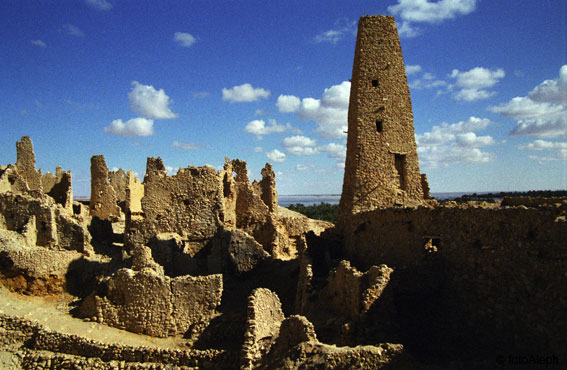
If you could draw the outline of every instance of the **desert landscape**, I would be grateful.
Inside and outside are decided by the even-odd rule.
[[[250,181],[246,161],[226,158],[222,171],[209,166],[181,168],[171,176],[161,158],[147,157],[145,176],[140,180],[128,169],[109,170],[103,155],[93,153],[91,164],[91,199],[74,201],[71,171],[57,167],[55,173],[38,171],[31,137],[25,136],[16,143],[17,163],[0,167],[0,369],[426,369],[563,368],[567,357],[567,198],[507,197],[498,202],[438,203],[430,194],[427,176],[420,172],[409,89],[396,23],[391,16],[364,16],[359,19],[351,85],[345,170],[337,224],[315,220],[279,206],[275,171],[268,162],[261,171],[261,181]]]

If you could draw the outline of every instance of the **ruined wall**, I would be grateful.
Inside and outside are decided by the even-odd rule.
[[[390,280],[390,275],[394,270],[385,265],[373,266],[365,273],[358,271],[355,267],[351,267],[349,261],[343,260],[339,264],[329,275],[328,280],[328,284],[325,288],[323,294],[327,296],[330,304],[329,308],[338,314],[348,319],[355,319],[359,318],[367,312],[381,295]]]
[[[241,356],[241,369],[252,369],[261,358],[267,354],[272,343],[277,338],[281,323],[285,318],[281,308],[281,302],[276,294],[265,288],[258,288],[253,291],[248,301],[247,324]]]
[[[90,216],[96,216],[102,220],[114,220],[119,218],[121,213],[120,208],[117,203],[118,199],[117,195],[109,180],[109,172],[103,155],[96,155],[91,158],[91,185],[90,210]]]
[[[44,193],[48,195],[54,199],[56,203],[60,204],[65,208],[72,209],[73,202],[72,181],[71,171],[63,171],[61,167],[57,165],[55,176],[50,171],[41,177],[43,189]]]
[[[152,260],[151,253],[147,247],[138,246],[134,253],[133,270],[124,268],[108,279],[93,293],[82,302],[80,311],[83,316],[93,318],[108,325],[139,333],[160,337],[164,337],[185,334],[190,330],[198,333],[203,331],[209,323],[217,314],[216,308],[220,305],[223,288],[222,275],[212,275],[195,277],[187,275],[171,279],[163,274],[163,268]]]
[[[140,202],[145,216],[146,228],[155,233],[174,232],[188,239],[207,239],[212,238],[222,224],[224,217],[222,197],[222,184],[214,169],[210,167],[191,167],[180,169],[176,175],[172,176],[167,175],[161,159],[148,158],[148,167],[144,182],[144,196]]]
[[[126,213],[132,213],[137,214],[142,212],[142,208],[141,201],[144,195],[144,185],[140,183],[139,179],[135,177],[133,171],[128,171],[126,175],[126,196],[125,207]]]
[[[385,209],[356,215],[345,236],[349,258],[362,268],[375,264],[384,263],[394,268],[393,280],[397,296],[398,313],[406,319],[406,324],[420,328],[419,333],[413,332],[413,338],[427,338],[417,346],[427,346],[426,339],[438,347],[454,348],[455,345],[479,347],[482,342],[488,347],[500,346],[504,350],[544,350],[567,356],[564,344],[567,340],[567,319],[564,313],[567,309],[565,297],[567,284],[567,223],[565,219],[567,203],[564,201],[535,208],[519,207],[486,208],[470,206],[406,209]],[[438,351],[432,347],[427,351]]]
[[[268,207],[271,212],[276,212],[278,208],[278,196],[276,187],[275,174],[272,167],[270,163],[266,163],[265,167],[261,171],[262,179],[259,184],[261,191],[261,197],[264,202]]]
[[[42,192],[41,174],[35,168],[36,160],[31,139],[27,136],[23,136],[16,144],[17,154],[17,161],[16,166],[18,171],[25,180],[28,186],[29,190]]]
[[[33,244],[53,249],[64,249],[84,252],[90,243],[90,235],[86,227],[78,222],[64,209],[56,206],[54,201],[49,197],[36,198],[23,194],[4,193],[0,195],[0,227],[11,231],[24,232],[33,239]]]
[[[380,207],[390,207],[395,205],[420,204],[423,200],[423,195],[414,132],[412,108],[402,53],[394,18],[389,16],[362,16],[359,21],[352,76],[348,118],[348,129],[347,152],[343,187],[340,205],[340,219],[348,218],[352,214],[370,210]]]

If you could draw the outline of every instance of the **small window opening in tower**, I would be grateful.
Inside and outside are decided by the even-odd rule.
[[[378,87],[379,83],[378,84],[378,79],[373,79],[372,82],[372,86],[374,87]]]
[[[398,174],[399,179],[400,189],[405,190],[406,190],[406,155],[404,154],[395,154],[395,167]]]
[[[376,120],[376,129],[378,133],[382,132],[383,128],[383,121],[381,119],[377,119],[379,120]]]

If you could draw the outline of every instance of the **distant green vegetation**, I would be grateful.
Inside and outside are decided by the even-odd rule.
[[[287,208],[293,211],[298,212],[310,218],[320,220],[336,223],[338,216],[338,204],[331,204],[322,202],[318,205],[306,206],[302,204],[290,204]]]
[[[460,203],[471,201],[483,201],[492,203],[504,197],[521,197],[525,196],[532,197],[541,197],[545,198],[556,197],[567,197],[567,190],[531,190],[533,191],[519,192],[502,192],[494,193],[478,194],[476,193],[464,195],[456,198],[444,200],[445,201],[454,201]]]

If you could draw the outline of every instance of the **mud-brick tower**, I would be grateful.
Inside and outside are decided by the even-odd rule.
[[[340,222],[354,214],[379,208],[400,205],[414,205],[422,203],[424,196],[422,188],[414,131],[412,107],[400,42],[394,18],[390,16],[362,16],[359,21],[352,76],[348,117],[348,129],[347,152],[343,188],[340,203]]]

